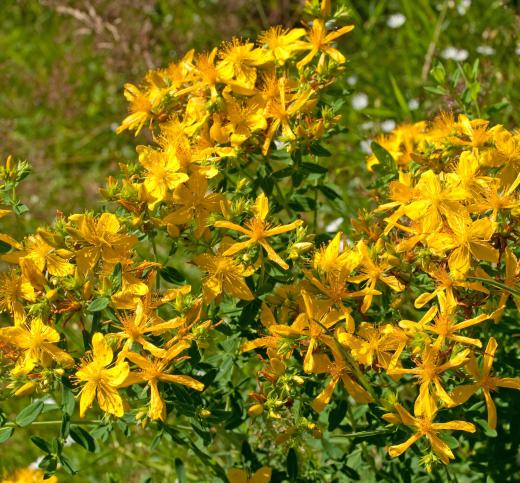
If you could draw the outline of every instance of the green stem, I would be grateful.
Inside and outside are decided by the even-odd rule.
[[[37,426],[54,425],[54,424],[58,425],[62,425],[62,420],[54,420],[50,421],[36,421],[31,423],[30,426]],[[82,420],[78,421],[70,421],[70,425],[93,425],[102,423],[102,420]],[[19,427],[14,423],[8,423],[3,427]]]
[[[332,439],[339,438],[343,439],[345,438],[366,437],[378,435],[387,434],[395,431],[395,429],[392,429],[388,428],[390,429],[385,429],[369,431],[362,431],[349,433],[339,434],[335,434],[330,438]]]

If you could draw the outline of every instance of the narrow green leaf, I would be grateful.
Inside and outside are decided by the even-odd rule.
[[[502,283],[495,280],[485,278],[477,277],[468,277],[468,280],[472,280],[481,282],[481,283],[489,285],[495,288],[509,292],[512,295],[518,298],[520,298],[520,291],[512,288]]]
[[[390,79],[391,83],[394,93],[396,99],[402,111],[406,116],[410,116],[410,112],[409,107],[404,96],[401,91],[393,75],[390,74]]]
[[[73,425],[70,429],[70,435],[73,440],[80,445],[86,449],[90,452],[95,452],[96,448],[96,444],[94,439],[91,434],[81,427]]]
[[[43,439],[43,438],[36,436],[31,436],[31,438],[30,438],[33,443],[34,444],[43,451],[47,453],[51,453],[52,451],[51,447],[48,442]]]
[[[324,174],[328,172],[328,169],[325,167],[315,163],[306,162],[302,162],[301,164],[301,168],[305,171],[312,173]]]
[[[15,421],[17,425],[21,427],[25,427],[29,425],[36,420],[43,410],[44,406],[43,402],[40,400],[38,400],[23,409],[16,417]]]
[[[177,284],[181,283],[186,280],[183,274],[173,267],[167,266],[169,267],[164,267],[160,272],[160,276],[166,281],[173,284]]]
[[[9,439],[13,434],[15,429],[12,427],[3,427],[5,428],[0,428],[0,444],[3,443]]]
[[[295,452],[294,448],[290,448],[287,457],[286,465],[287,467],[287,471],[289,478],[291,481],[295,481],[297,477],[298,473],[298,464],[296,450]]]
[[[371,144],[372,151],[378,160],[380,164],[374,166],[374,170],[375,170],[384,174],[395,173],[396,171],[396,165],[395,161],[390,153],[383,147],[374,140]]]
[[[87,311],[92,313],[99,312],[103,310],[109,305],[110,301],[107,297],[102,297],[94,299],[89,305],[88,304]]]
[[[186,483],[187,479],[186,480],[186,475],[185,468],[183,462],[179,458],[175,458],[175,467],[176,471],[177,479],[179,483]]]

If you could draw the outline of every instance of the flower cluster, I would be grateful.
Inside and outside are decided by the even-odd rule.
[[[477,431],[472,422],[451,419],[450,413],[481,390],[487,406],[489,431],[497,426],[497,412],[490,393],[499,387],[520,388],[520,380],[496,374],[492,367],[498,344],[491,332],[518,297],[518,231],[520,167],[520,136],[485,121],[444,115],[429,123],[402,126],[376,144],[368,165],[379,177],[376,212],[360,214],[347,232],[328,237],[311,235],[308,227],[318,214],[318,195],[335,196],[336,192],[322,183],[326,170],[317,157],[328,153],[318,142],[333,132],[338,117],[323,95],[346,60],[333,43],[353,27],[336,27],[326,0],[306,28],[270,28],[254,42],[236,39],[208,53],[189,52],[178,63],[148,73],[142,85],[124,87],[131,111],[118,130],[148,131],[153,143],[137,147],[138,162],[121,165],[121,176],[111,177],[102,192],[107,204],[101,212],[60,215],[51,227],[42,227],[19,242],[7,235],[0,235],[4,248],[1,260],[13,267],[0,274],[0,309],[10,320],[0,331],[0,363],[9,370],[4,389],[17,396],[70,391],[78,398],[80,419],[97,404],[106,420],[124,417],[144,426],[154,420],[162,432],[177,414],[199,421],[221,422],[220,413],[232,430],[242,423],[275,428],[277,445],[323,436],[319,417],[339,394],[379,412],[381,424],[411,427],[412,434],[404,443],[389,445],[388,454],[394,458],[425,436],[431,447],[424,460],[429,468],[437,459],[447,464],[454,456],[444,437],[446,430]],[[247,373],[250,420],[228,393],[232,375],[222,385],[217,379],[226,345],[241,342],[228,367],[255,364],[254,350],[262,362],[257,381]],[[270,481],[271,468],[259,464],[254,468],[228,470],[229,480]],[[19,182],[9,159],[2,178]],[[49,475],[59,455],[48,455],[43,467]],[[304,405],[303,415],[294,416],[294,407]],[[219,399],[227,400],[226,411],[219,406]]]

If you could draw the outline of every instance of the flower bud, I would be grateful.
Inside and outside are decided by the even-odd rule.
[[[264,407],[262,404],[255,404],[248,409],[248,415],[251,417],[255,417],[260,415],[263,413]]]
[[[19,388],[14,394],[16,395],[14,396],[26,396],[31,394],[35,391],[36,387],[36,382],[32,381],[26,383]]]

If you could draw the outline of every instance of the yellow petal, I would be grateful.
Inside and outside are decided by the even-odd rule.
[[[272,471],[270,467],[264,466],[259,469],[254,473],[249,482],[250,483],[269,483],[271,479]]]
[[[97,390],[97,397],[100,408],[105,412],[120,417],[124,414],[123,402],[121,398],[116,389],[106,384],[99,384]]]
[[[98,332],[93,335],[92,341],[92,345],[93,357],[95,361],[103,366],[107,366],[112,362],[113,356],[113,352],[112,350],[101,333]]]
[[[400,456],[403,453],[414,443],[422,437],[421,433],[416,433],[407,440],[405,442],[398,445],[393,445],[388,448],[388,453],[392,458]]]
[[[81,391],[80,404],[80,417],[83,418],[86,411],[88,409],[92,406],[96,393],[96,383],[92,382],[87,382],[87,384],[83,387]]]

